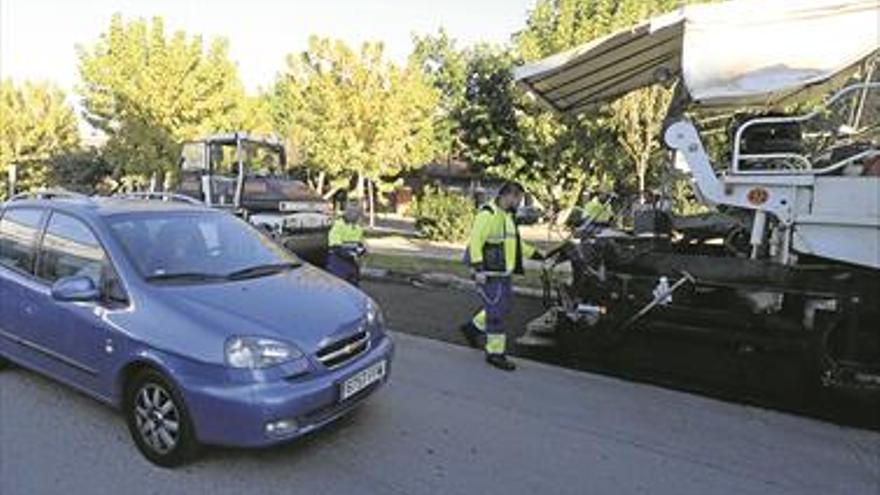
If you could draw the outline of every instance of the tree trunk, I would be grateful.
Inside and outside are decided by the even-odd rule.
[[[8,177],[8,197],[10,198],[16,194],[17,188],[18,168],[18,164],[10,164],[7,171]]]
[[[324,192],[324,188],[326,175],[326,172],[322,171],[318,173],[318,175],[316,187],[318,194],[323,196]]]
[[[369,215],[369,224],[371,229],[375,227],[375,187],[373,181],[369,180],[367,184],[368,188]]]
[[[639,185],[639,191],[640,195],[644,196],[645,188],[645,176],[644,172],[640,172],[638,175]]]
[[[648,164],[646,159],[637,165],[637,171],[639,192],[640,200],[644,198],[645,187],[646,179]]]
[[[363,200],[365,196],[364,191],[365,193],[365,181],[364,176],[362,172],[358,172],[358,176],[355,191],[355,195],[358,200],[363,204]]]

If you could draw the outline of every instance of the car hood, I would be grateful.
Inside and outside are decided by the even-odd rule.
[[[329,340],[349,334],[362,324],[368,298],[356,288],[308,264],[292,270],[273,275],[227,283],[163,287],[164,302],[168,306],[198,322],[198,327],[207,328],[224,339],[236,335],[250,335],[277,338],[294,344],[307,353],[312,353]]]

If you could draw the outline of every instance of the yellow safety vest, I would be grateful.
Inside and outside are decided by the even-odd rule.
[[[363,243],[364,239],[364,235],[362,227],[356,224],[350,224],[340,218],[334,221],[330,231],[328,241],[330,247],[341,246],[345,244]]]
[[[613,216],[613,211],[610,206],[601,202],[598,198],[594,197],[587,203],[583,209],[584,214],[594,222],[599,223],[606,223],[610,222]]]
[[[532,257],[536,248],[521,240],[513,215],[500,208],[492,201],[481,207],[474,221],[468,246],[468,252],[471,264],[484,264],[484,252],[487,247],[494,247],[499,250],[503,256],[504,271],[508,274],[523,272],[523,259]]]

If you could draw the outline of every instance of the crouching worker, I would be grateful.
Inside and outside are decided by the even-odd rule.
[[[355,202],[350,202],[346,206],[342,216],[335,221],[329,233],[329,250],[326,267],[329,272],[356,286],[360,284],[360,259],[366,252],[363,229],[359,224],[360,218],[360,206]]]
[[[501,187],[495,200],[481,207],[475,218],[464,260],[470,267],[484,306],[471,321],[461,326],[460,330],[471,346],[477,347],[481,337],[485,336],[486,361],[501,370],[512,371],[517,367],[506,355],[506,334],[504,322],[511,309],[512,297],[512,287],[511,278],[513,274],[523,274],[523,258],[544,259],[542,255],[534,248],[521,240],[515,218],[516,210],[525,195],[522,186],[514,182],[508,182]]]

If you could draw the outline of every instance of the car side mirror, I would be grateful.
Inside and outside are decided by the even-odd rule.
[[[50,290],[53,298],[59,301],[70,302],[79,302],[96,301],[101,298],[101,293],[99,289],[91,278],[83,276],[73,276],[62,278],[55,282]]]

